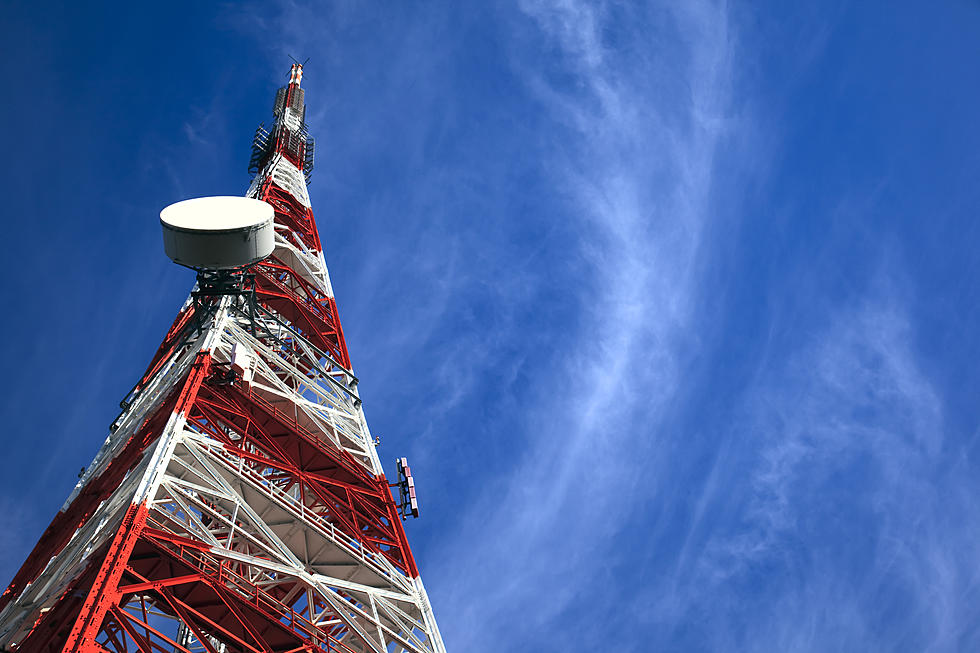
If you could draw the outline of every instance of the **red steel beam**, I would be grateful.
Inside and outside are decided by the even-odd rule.
[[[407,541],[397,508],[385,478],[371,474],[347,452],[324,447],[317,437],[255,393],[246,393],[236,384],[224,383],[220,385],[205,384],[188,416],[188,422],[223,443],[227,451],[250,462],[262,464],[288,475],[309,493],[304,495],[307,502],[316,499],[309,507],[314,511],[320,506],[328,520],[370,550],[384,556],[405,573],[413,577],[419,573]],[[232,428],[241,439],[232,440],[219,424]],[[253,447],[265,454],[265,459],[248,450]],[[320,480],[326,477],[334,479],[330,483]]]
[[[83,603],[75,624],[70,633],[63,649],[63,653],[80,653],[91,650],[107,612],[115,606],[120,596],[116,588],[126,566],[126,562],[136,543],[146,519],[148,508],[144,502],[129,507],[118,532],[114,538]]]

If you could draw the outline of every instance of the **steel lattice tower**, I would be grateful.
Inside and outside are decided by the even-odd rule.
[[[125,400],[105,443],[0,599],[0,649],[25,652],[261,653],[311,651],[445,651],[402,525],[402,514],[417,510],[406,464],[398,461],[403,503],[394,500],[381,465],[361,407],[307,191],[314,146],[306,131],[302,65],[292,66],[289,84],[277,92],[272,127],[257,129],[249,171],[256,174],[246,196],[267,201],[275,210],[275,251],[268,260],[236,273],[233,288],[203,272],[142,378]]]

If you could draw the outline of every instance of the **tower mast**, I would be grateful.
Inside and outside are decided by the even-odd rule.
[[[275,247],[270,258],[224,275],[200,269],[197,283],[139,382],[126,397],[103,446],[0,599],[0,650],[34,652],[252,653],[334,651],[350,653],[445,650],[402,525],[402,515],[417,512],[410,472],[403,458],[398,461],[399,483],[388,484],[365,420],[307,191],[315,146],[306,129],[302,64],[292,65],[289,83],[277,92],[272,126],[256,130],[249,169],[255,176],[246,195],[274,208]],[[399,485],[403,503],[395,502],[390,488]]]

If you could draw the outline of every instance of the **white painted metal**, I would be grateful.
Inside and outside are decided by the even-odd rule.
[[[269,256],[275,247],[275,237],[273,225],[274,210],[267,202],[249,198],[216,196],[191,199],[172,204],[161,211],[160,218],[166,255],[179,264],[195,268],[217,269],[232,268],[253,264]]]
[[[286,583],[305,593],[309,623],[324,627],[345,625],[344,645],[359,653],[417,652],[446,653],[422,580],[405,575],[385,557],[369,551],[305,503],[298,486],[280,484],[277,474],[257,457],[246,460],[174,412],[162,433],[113,493],[35,580],[0,615],[0,648],[17,642],[33,624],[26,618],[52,606],[72,579],[84,570],[87,558],[115,532],[130,504],[147,501],[150,521],[158,527],[207,543],[212,554],[226,561],[229,578],[237,575],[264,590]],[[364,415],[353,374],[284,326],[285,320],[258,315],[255,324],[233,306],[233,298],[225,297],[196,334],[165,362],[128,408],[75,488],[72,499],[118,455],[125,442],[186,377],[199,351],[209,351],[215,364],[235,368],[253,392],[320,437],[322,446],[351,455],[372,474],[382,474],[382,467]],[[332,296],[324,256],[281,232],[275,236],[276,255],[321,291]],[[280,158],[270,162],[257,181],[269,175],[306,207],[309,203],[302,172]],[[290,339],[296,347],[288,356],[254,336],[251,326],[273,338]],[[248,191],[254,197],[260,182]]]
[[[299,496],[278,489],[256,464],[244,465],[207,438],[185,433],[185,446],[198,448],[193,460],[222,476],[236,474],[238,499],[223,507],[223,520],[214,515],[209,524],[228,523],[230,514],[242,515],[241,504],[248,504],[268,528],[255,527],[255,539],[246,538],[239,526],[216,538],[216,548],[232,558],[231,550],[242,547],[259,547],[260,558],[237,558],[257,573],[267,573],[272,585],[283,575],[303,580],[311,597],[320,597],[352,632],[344,643],[357,651],[423,651],[445,653],[445,648],[421,578],[408,578],[383,557],[371,554],[319,516],[305,508]],[[325,357],[302,338],[292,340],[301,347],[295,360],[288,361],[252,336],[242,320],[233,318],[223,321],[221,338],[215,342],[213,354],[217,360],[231,360],[235,343],[243,343],[253,354],[251,389],[271,401],[288,402],[290,412],[308,428],[325,435],[324,444],[351,454],[374,474],[384,473],[351,372]],[[323,253],[311,250],[287,231],[277,234],[275,255],[328,297],[334,296]],[[279,154],[274,156],[256,177],[245,196],[258,197],[265,182],[270,179],[307,209],[310,202],[303,172]],[[263,559],[284,548],[301,562],[297,566],[282,558],[283,566],[270,571]],[[290,115],[282,119],[286,128],[297,133],[303,126]],[[270,530],[280,545],[269,544]]]
[[[284,111],[282,117],[285,124],[290,130],[299,133],[302,127],[301,117],[297,111],[291,107],[287,107]]]
[[[301,204],[307,208],[311,207],[310,201],[303,172],[280,154],[276,154],[255,179],[249,189],[246,197],[257,197],[262,185],[266,178],[271,178],[279,187],[288,192]]]

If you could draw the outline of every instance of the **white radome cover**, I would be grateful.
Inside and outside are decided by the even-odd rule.
[[[224,269],[245,266],[258,262],[271,254],[275,244],[273,221],[274,213],[273,207],[264,201],[237,196],[215,196],[185,200],[166,207],[160,213],[165,253],[176,263],[198,269]]]

